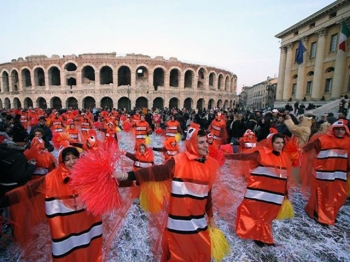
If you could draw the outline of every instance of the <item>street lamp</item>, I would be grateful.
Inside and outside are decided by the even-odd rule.
[[[128,101],[128,107],[127,105],[128,109],[128,112],[130,112],[131,108],[131,102],[129,97],[130,93],[130,85],[127,86]]]

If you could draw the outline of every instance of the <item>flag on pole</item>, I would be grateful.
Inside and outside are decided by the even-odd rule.
[[[350,35],[350,31],[345,22],[346,21],[343,21],[341,26],[341,30],[339,40],[339,49],[344,51],[345,53],[346,47],[346,41],[348,37],[349,39]]]
[[[303,54],[306,50],[301,40],[299,40],[299,47],[298,47],[296,55],[295,62],[299,64],[299,65],[303,63]]]

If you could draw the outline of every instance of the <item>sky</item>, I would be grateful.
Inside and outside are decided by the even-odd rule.
[[[166,59],[175,57],[184,62],[213,66],[227,70],[238,76],[238,92],[244,86],[250,86],[261,82],[270,77],[278,77],[280,39],[274,38],[277,34],[333,2],[332,0],[194,0],[131,0],[127,1],[113,0],[58,0],[54,1],[40,0],[13,0],[9,1],[1,0],[0,5],[0,22],[1,26],[0,51],[0,64],[31,55],[45,55],[50,57],[54,54],[61,56],[75,54],[117,52],[118,56],[132,53],[148,55],[152,57],[162,56]]]

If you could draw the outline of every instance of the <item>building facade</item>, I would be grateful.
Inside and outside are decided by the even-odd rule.
[[[268,77],[267,80],[261,82],[252,86],[247,86],[243,87],[240,96],[240,102],[244,105],[243,108],[254,109],[264,109],[273,108],[275,103],[276,95],[277,82],[277,78],[272,78]]]
[[[347,40],[347,46],[345,52],[338,48],[341,25],[344,20],[349,27],[350,19],[350,0],[338,0],[278,34],[275,36],[281,39],[281,49],[277,90],[276,98],[278,102],[295,101],[325,101],[339,98],[342,95],[350,95],[350,63],[349,40]],[[306,50],[302,56],[303,63],[296,63],[296,57],[300,40]]]
[[[107,53],[105,54],[93,54],[71,55],[60,57],[54,54],[50,59],[44,55],[15,59],[8,63],[0,64],[0,108],[27,108],[31,107],[50,108],[66,108],[71,107],[84,109],[88,107],[135,108],[133,107],[161,108],[165,107],[172,108],[176,107],[198,109],[219,107],[224,108],[231,108],[235,105],[237,85],[237,76],[231,72],[214,67],[185,63],[173,58],[167,60],[162,57],[153,58],[143,55],[129,54],[125,56],[119,56],[115,53]]]

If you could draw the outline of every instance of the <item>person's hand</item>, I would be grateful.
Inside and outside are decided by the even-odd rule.
[[[36,165],[37,162],[36,159],[30,159],[29,161],[28,159],[28,164]]]
[[[215,222],[214,221],[213,217],[212,217],[208,219],[208,224],[210,228],[216,228],[217,226]]]
[[[288,113],[286,116],[285,114],[285,119],[291,119],[291,117]]]

